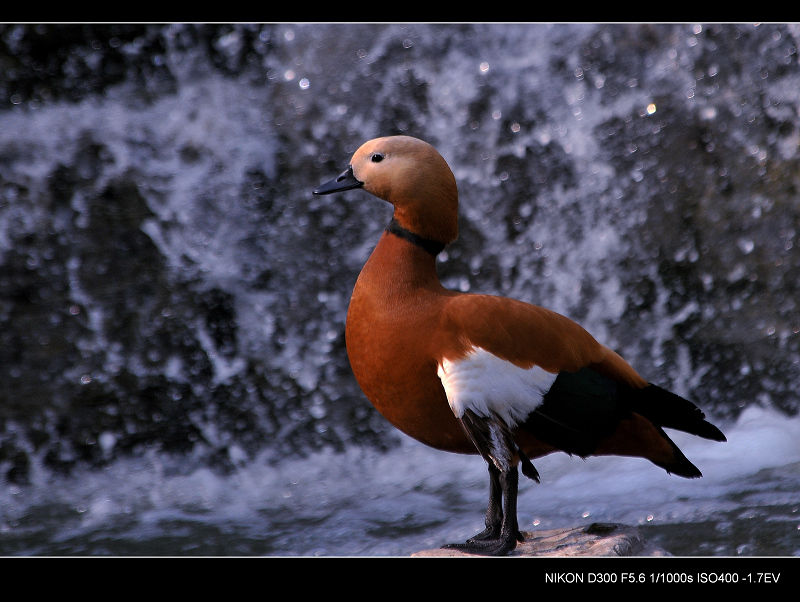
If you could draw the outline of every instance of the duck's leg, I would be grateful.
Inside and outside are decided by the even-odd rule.
[[[489,502],[485,521],[486,529],[462,544],[449,544],[444,547],[469,553],[487,555],[506,555],[515,548],[517,541],[524,541],[517,523],[517,502],[519,473],[517,466],[520,456],[507,425],[496,416],[488,417],[478,416],[468,409],[461,418],[462,424],[488,465],[490,480]],[[524,456],[522,461],[531,464]]]
[[[516,465],[512,470],[501,474],[501,484],[503,492],[504,514],[504,518],[501,528],[500,539],[505,545],[510,544],[510,547],[503,554],[510,552],[516,547],[517,542],[523,542],[524,538],[518,527],[517,507],[519,474]]]
[[[506,555],[515,549],[518,541],[524,541],[518,526],[517,516],[518,470],[516,466],[502,472],[490,464],[490,499],[486,519],[486,529],[479,534],[463,543],[446,544],[443,548],[459,550],[466,553],[482,555]]]
[[[486,529],[468,540],[468,542],[483,540],[490,540],[499,538],[504,514],[503,511],[503,499],[501,481],[501,472],[494,464],[490,462],[488,468],[490,482],[488,507],[485,519]]]

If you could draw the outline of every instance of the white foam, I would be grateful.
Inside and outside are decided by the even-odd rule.
[[[34,471],[35,484],[29,487],[8,487],[0,492],[0,531],[10,534],[23,527],[16,526],[42,507],[73,509],[69,520],[44,519],[37,528],[48,530],[51,541],[67,541],[77,538],[97,539],[104,533],[123,542],[175,537],[176,524],[186,531],[187,542],[203,529],[214,528],[230,534],[231,546],[238,545],[240,535],[250,541],[270,542],[269,555],[346,555],[403,554],[469,536],[481,525],[488,493],[485,463],[477,456],[464,456],[435,451],[404,437],[400,448],[384,454],[353,447],[342,453],[320,453],[271,465],[266,456],[245,463],[241,452],[236,455],[238,470],[225,476],[206,468],[188,469],[188,464],[156,453],[141,458],[119,460],[101,471],[80,470],[72,477],[46,478],[44,472]],[[703,472],[705,478],[689,480],[669,475],[645,460],[626,458],[590,458],[586,461],[558,454],[534,461],[543,482],[521,481],[519,512],[521,529],[578,525],[597,521],[633,524],[665,524],[701,520],[737,507],[736,497],[758,488],[757,504],[768,506],[800,499],[800,418],[756,406],[746,410],[735,424],[720,425],[730,440],[721,444],[673,432],[674,440]],[[768,469],[781,469],[784,475],[780,486],[770,484]]]

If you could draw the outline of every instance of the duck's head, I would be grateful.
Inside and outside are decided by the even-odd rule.
[[[457,235],[458,196],[455,178],[447,163],[433,146],[421,140],[406,136],[390,136],[371,140],[362,145],[354,154],[347,170],[339,176],[315,189],[313,194],[322,195],[360,187],[377,197],[387,201],[394,206],[394,218],[402,227],[423,238],[440,242],[445,245],[456,239]]]

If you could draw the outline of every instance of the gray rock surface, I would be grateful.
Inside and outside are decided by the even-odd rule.
[[[668,552],[646,542],[638,528],[619,524],[603,523],[594,523],[586,527],[523,532],[525,539],[509,556],[514,557],[552,556],[558,557],[589,556],[671,556]],[[419,552],[411,555],[417,557],[443,557],[472,556],[456,550],[444,549],[433,549]]]

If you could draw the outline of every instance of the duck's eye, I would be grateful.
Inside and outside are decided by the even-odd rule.
[[[376,162],[376,163],[381,161],[385,158],[384,157],[383,155],[379,153],[374,153],[371,158],[372,162]]]

